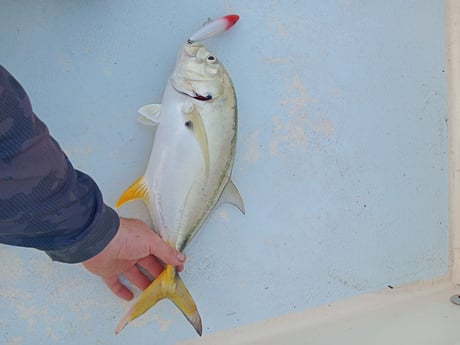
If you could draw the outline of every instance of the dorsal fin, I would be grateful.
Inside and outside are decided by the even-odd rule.
[[[220,198],[220,203],[229,203],[235,206],[244,214],[245,214],[245,207],[244,202],[237,188],[233,182],[232,180],[229,180]]]

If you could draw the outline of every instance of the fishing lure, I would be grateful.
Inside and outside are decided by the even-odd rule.
[[[227,15],[214,20],[209,18],[207,22],[203,24],[203,26],[188,38],[187,43],[192,44],[196,42],[202,41],[207,39],[218,35],[226,31],[232,27],[239,19],[239,15]]]

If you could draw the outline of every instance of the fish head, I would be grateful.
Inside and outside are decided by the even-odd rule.
[[[179,92],[187,95],[201,101],[208,101],[216,99],[223,93],[225,85],[224,76],[226,72],[223,66],[218,60],[214,54],[210,53],[208,49],[203,45],[198,43],[186,43],[179,52],[176,64],[175,69],[170,79],[173,87]]]

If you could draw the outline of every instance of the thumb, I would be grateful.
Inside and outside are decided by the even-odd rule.
[[[141,244],[143,254],[141,256],[151,255],[155,256],[165,263],[168,264],[181,267],[184,263],[185,259],[185,255],[174,248],[161,239],[160,236],[151,229],[142,221],[135,219],[120,219],[124,229],[130,229],[127,234],[132,234],[128,237],[136,237],[136,243]],[[133,236],[133,233],[137,233],[138,234]],[[143,244],[139,243],[140,240]],[[127,248],[132,246],[127,246]]]
[[[184,263],[186,258],[185,255],[169,245],[160,238],[159,235],[154,232],[150,232],[151,236],[149,236],[149,241],[148,245],[150,254],[155,256],[165,263],[176,266],[182,266]]]

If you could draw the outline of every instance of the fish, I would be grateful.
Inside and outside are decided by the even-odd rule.
[[[238,19],[235,14],[207,22],[185,42],[179,51],[175,67],[166,84],[161,104],[149,104],[139,109],[141,122],[156,127],[153,145],[145,173],[132,184],[120,197],[115,206],[117,208],[129,201],[139,199],[143,200],[148,208],[154,229],[167,244],[182,252],[201,228],[213,210],[222,203],[234,204],[244,215],[245,209],[243,200],[231,177],[236,149],[238,121],[236,93],[231,79],[225,68],[215,56],[200,41],[216,36],[229,29]],[[131,321],[143,314],[160,300],[167,298],[175,304],[201,337],[202,333],[202,321],[196,304],[174,266],[166,265],[164,269],[138,297],[121,318],[115,330],[116,335]]]

